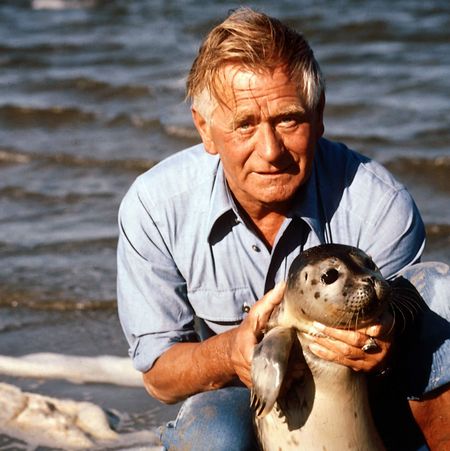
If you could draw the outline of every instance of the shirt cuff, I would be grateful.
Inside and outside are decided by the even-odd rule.
[[[144,335],[136,338],[132,346],[129,350],[129,354],[132,359],[134,368],[139,371],[145,373],[151,368],[156,360],[175,343],[186,342],[198,342],[199,340],[198,336],[194,331],[188,330],[190,331],[161,333]]]

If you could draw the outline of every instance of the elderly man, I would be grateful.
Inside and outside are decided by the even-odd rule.
[[[424,246],[424,225],[410,195],[384,168],[346,147],[323,138],[324,82],[317,62],[305,38],[279,21],[248,9],[239,9],[211,31],[201,47],[188,78],[187,87],[192,103],[192,117],[203,143],[175,154],[138,178],[124,198],[120,211],[120,237],[118,251],[118,299],[120,316],[135,367],[144,373],[144,382],[149,394],[168,404],[187,399],[177,418],[162,430],[162,443],[167,449],[222,450],[256,449],[249,407],[250,370],[252,353],[275,306],[282,300],[283,283],[292,260],[303,250],[327,241],[358,246],[371,255],[385,277],[392,277],[418,261]],[[330,338],[316,338],[310,350],[320,357],[369,373],[383,372],[392,353],[391,317],[387,317],[367,330],[347,331],[316,326]],[[377,352],[366,353],[361,349],[370,337],[376,338]]]

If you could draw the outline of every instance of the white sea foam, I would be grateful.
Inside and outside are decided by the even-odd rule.
[[[122,386],[137,387],[142,387],[143,385],[141,373],[134,369],[129,358],[104,355],[93,357],[68,355],[49,353],[38,353],[34,354],[30,354],[19,357],[0,356],[0,374],[17,377],[21,377],[57,379],[64,379],[76,383],[108,383]]]
[[[90,8],[96,6],[98,0],[32,0],[31,4],[33,9],[39,10],[43,9],[54,10],[75,9],[86,8]]]
[[[158,445],[158,436],[152,431],[143,431],[124,434],[119,434],[110,428],[105,412],[98,406],[89,402],[79,402],[68,399],[60,399],[22,391],[18,387],[0,382],[0,431],[14,437],[25,441],[33,449],[37,446],[46,446],[67,449],[107,449],[112,446],[116,449],[130,450],[135,449],[152,451],[161,449]]]

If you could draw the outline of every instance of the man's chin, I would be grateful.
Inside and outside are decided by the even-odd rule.
[[[294,197],[295,191],[290,192],[269,194],[264,195],[259,198],[260,203],[266,206],[267,208],[277,210],[277,211],[282,210],[286,210],[290,205]]]

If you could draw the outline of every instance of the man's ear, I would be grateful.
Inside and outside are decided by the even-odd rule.
[[[322,93],[317,108],[315,121],[316,119],[316,130],[317,136],[316,138],[317,140],[323,136],[325,130],[324,125],[324,119],[325,97],[325,93]]]
[[[217,154],[211,134],[210,126],[208,122],[195,108],[191,108],[191,111],[194,124],[197,130],[200,135],[206,151],[210,154],[214,155]]]

